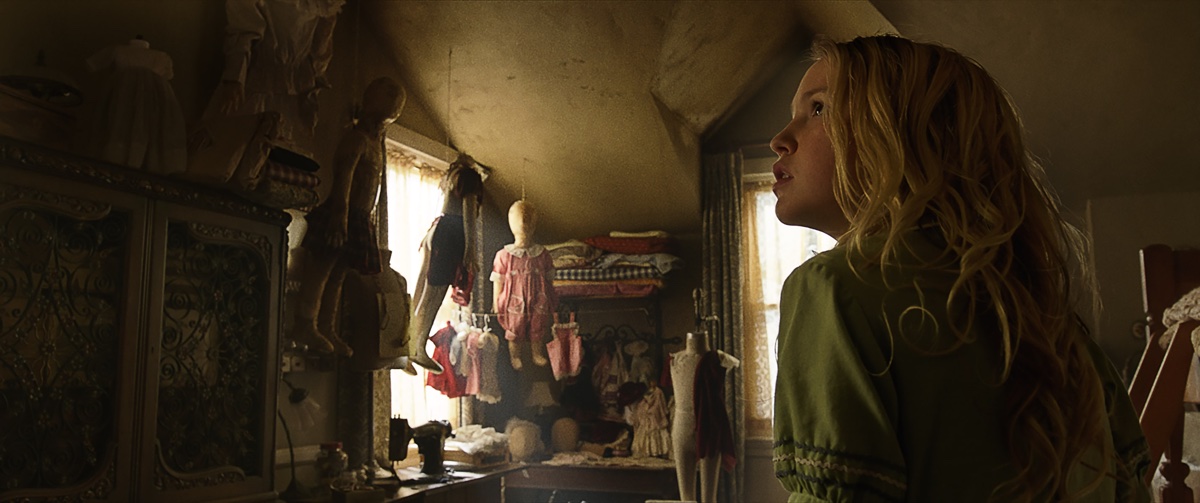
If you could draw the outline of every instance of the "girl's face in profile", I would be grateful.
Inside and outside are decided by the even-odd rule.
[[[777,197],[776,216],[784,224],[813,228],[834,237],[842,235],[850,225],[835,199],[833,189],[835,170],[833,150],[823,123],[829,96],[827,86],[829,67],[827,62],[819,59],[805,74],[792,101],[792,119],[785,128],[772,139],[771,148],[779,157],[773,168],[775,180],[773,191]]]

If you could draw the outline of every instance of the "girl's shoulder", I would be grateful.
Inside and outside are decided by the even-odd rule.
[[[887,244],[886,236],[878,235],[867,237],[856,246],[840,244],[809,259],[792,271],[786,283],[835,288],[848,288],[859,294],[865,291],[890,290],[915,282],[941,284],[944,279],[943,269],[950,271],[939,257],[944,256],[944,249],[918,229],[903,236],[891,251],[884,251]]]

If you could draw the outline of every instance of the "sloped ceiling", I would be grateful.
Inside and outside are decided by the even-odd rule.
[[[802,28],[793,2],[413,2],[363,1],[362,17],[395,55],[414,97],[447,127],[449,144],[494,169],[488,185],[504,206],[523,195],[541,211],[540,234],[549,240],[619,230],[661,229],[676,232],[697,232],[699,225],[700,137],[760,82],[764,68]],[[862,9],[866,2],[842,2]]]
[[[1069,205],[1078,208],[1090,197],[1118,194],[1200,190],[1200,132],[1196,118],[1200,116],[1200,2],[1066,1],[949,2],[921,0],[712,2],[638,1],[459,2],[360,0],[364,21],[395,57],[414,98],[449,131],[445,141],[494,169],[489,189],[503,207],[523,195],[541,210],[541,239],[562,239],[618,230],[662,229],[674,232],[699,231],[699,166],[702,140],[760,86],[781,54],[804,49],[794,46],[819,32],[837,38],[886,32],[945,43],[982,62],[1013,95],[1025,118],[1031,144]]]

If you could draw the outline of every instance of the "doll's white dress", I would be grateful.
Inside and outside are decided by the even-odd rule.
[[[84,145],[88,154],[110,162],[161,174],[173,173],[185,170],[187,158],[185,123],[179,103],[169,82],[173,75],[172,59],[164,52],[151,49],[145,41],[137,39],[125,44],[107,47],[88,59],[88,66],[94,71],[111,71],[104,79],[91,111]]]

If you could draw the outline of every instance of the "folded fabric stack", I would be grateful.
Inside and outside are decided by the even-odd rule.
[[[664,287],[664,276],[671,271],[682,267],[682,260],[673,254],[674,240],[666,233],[659,230],[637,233],[613,232],[609,234],[547,245],[555,266],[554,290],[561,297],[637,297],[651,295]]]
[[[308,189],[314,188],[319,185],[321,180],[315,173],[300,170],[274,163],[270,163],[265,166],[263,175],[268,179],[282,183]]]

